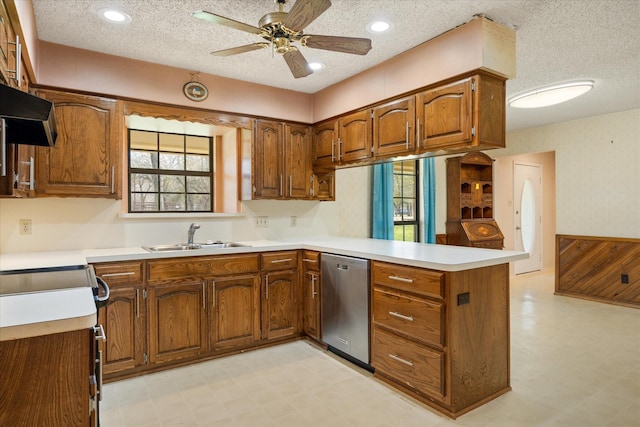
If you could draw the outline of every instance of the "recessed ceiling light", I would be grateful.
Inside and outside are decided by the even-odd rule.
[[[312,70],[319,70],[325,67],[325,65],[321,63],[317,62],[311,62],[310,61],[309,66]]]
[[[587,92],[593,88],[594,82],[590,80],[578,81],[553,85],[540,88],[512,97],[509,101],[510,106],[516,108],[538,108],[558,104],[575,98]]]
[[[116,9],[109,8],[99,9],[98,13],[101,17],[109,22],[118,23],[126,23],[131,22],[131,17],[127,14],[123,12]]]
[[[381,33],[386,32],[392,29],[393,26],[391,22],[384,20],[376,20],[368,23],[366,29],[371,33]]]

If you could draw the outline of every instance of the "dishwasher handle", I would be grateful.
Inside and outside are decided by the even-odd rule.
[[[337,267],[337,269],[340,270],[344,271],[348,271],[349,267],[347,264],[339,264],[338,262]]]

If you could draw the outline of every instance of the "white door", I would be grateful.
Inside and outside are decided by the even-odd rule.
[[[514,236],[515,250],[529,252],[529,258],[514,262],[514,268],[515,274],[519,274],[541,270],[542,266],[542,211],[541,207],[542,201],[542,166],[537,164],[527,164],[514,162],[514,221],[515,229]]]

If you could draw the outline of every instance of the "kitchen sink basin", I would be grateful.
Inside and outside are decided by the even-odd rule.
[[[222,241],[212,242],[208,241],[203,243],[186,244],[160,245],[142,246],[143,249],[149,252],[163,252],[186,251],[205,249],[227,248],[238,247],[248,247],[248,245],[232,242],[220,242]]]

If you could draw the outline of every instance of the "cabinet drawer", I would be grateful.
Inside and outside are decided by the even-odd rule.
[[[426,269],[402,266],[393,264],[377,262],[373,262],[373,285],[381,285],[434,298],[444,298],[444,273]]]
[[[320,271],[320,253],[312,251],[304,251],[302,255],[302,259],[305,270],[310,271]]]
[[[375,327],[372,348],[372,365],[377,372],[387,376],[417,391],[430,395],[439,399],[443,399],[445,395],[444,366],[444,354],[438,351],[428,349],[413,342]]]
[[[284,252],[280,252],[266,253],[262,254],[262,271],[288,270],[297,269],[298,257],[298,251],[286,251]]]
[[[413,297],[405,294],[387,291],[379,288],[375,288],[373,298],[373,320],[375,325],[379,325],[410,338],[440,347],[444,346],[444,307],[442,303],[434,302],[425,299]]]
[[[93,264],[96,276],[101,277],[111,287],[122,285],[138,285],[143,283],[143,268],[144,262],[140,261],[138,262],[129,262],[103,263]]]
[[[238,255],[207,257],[190,257],[148,261],[148,276],[149,282],[158,282],[180,278],[209,277],[219,275],[239,274],[243,273],[256,272],[259,270],[258,254],[250,255]]]

